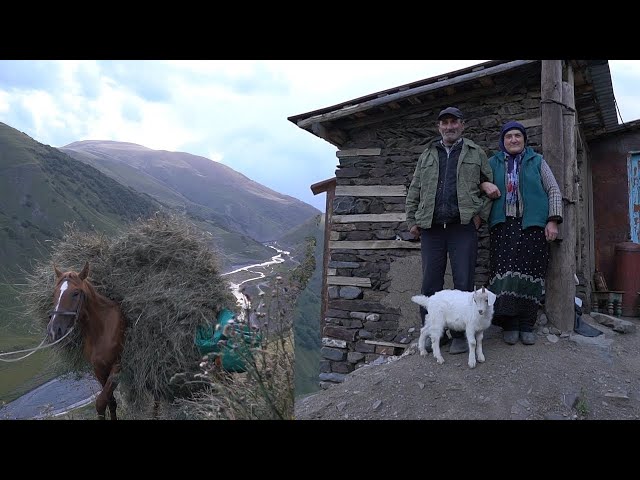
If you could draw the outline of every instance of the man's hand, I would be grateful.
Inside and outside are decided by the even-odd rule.
[[[480,216],[479,215],[475,215],[473,218],[473,220],[476,230],[479,230],[480,226],[481,226],[482,220]]]
[[[494,199],[499,198],[501,195],[500,191],[496,185],[492,183],[487,181],[488,182],[483,182],[480,184],[480,188],[489,198]]]
[[[548,221],[545,227],[545,236],[547,241],[554,241],[557,237],[558,233],[558,229],[557,222],[552,220]]]
[[[419,239],[421,234],[421,230],[420,229],[417,225],[413,225],[410,229],[409,232],[414,235],[414,238]]]

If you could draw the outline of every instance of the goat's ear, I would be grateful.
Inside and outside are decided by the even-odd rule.
[[[489,306],[493,306],[495,303],[497,296],[492,292],[491,291],[487,291],[488,295],[488,302]]]

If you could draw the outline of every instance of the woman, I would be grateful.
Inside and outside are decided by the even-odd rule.
[[[489,289],[497,295],[493,324],[503,327],[503,338],[506,343],[513,345],[520,339],[524,345],[534,345],[536,338],[533,329],[545,291],[544,287],[549,255],[548,242],[555,240],[558,232],[558,224],[562,222],[562,199],[560,190],[549,166],[542,156],[526,145],[527,135],[525,126],[512,120],[502,127],[499,145],[501,151],[489,159],[496,185],[485,182],[482,186],[486,194],[494,200],[489,218],[490,238],[490,274]]]

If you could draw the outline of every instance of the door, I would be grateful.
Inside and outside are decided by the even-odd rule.
[[[631,152],[628,157],[628,171],[629,193],[629,208],[630,222],[631,242],[640,243],[640,152]]]

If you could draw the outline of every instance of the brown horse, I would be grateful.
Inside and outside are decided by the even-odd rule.
[[[80,273],[70,271],[62,273],[54,264],[54,269],[57,279],[53,299],[54,309],[49,313],[50,319],[47,327],[48,335],[54,341],[64,336],[72,327],[79,328],[82,339],[82,352],[84,357],[92,366],[96,377],[103,387],[96,399],[96,408],[99,419],[104,419],[107,405],[109,406],[111,419],[116,420],[116,402],[113,393],[117,385],[117,376],[120,370],[120,362],[124,340],[126,322],[119,305],[115,302],[99,294],[87,279],[89,271],[88,261]]]

